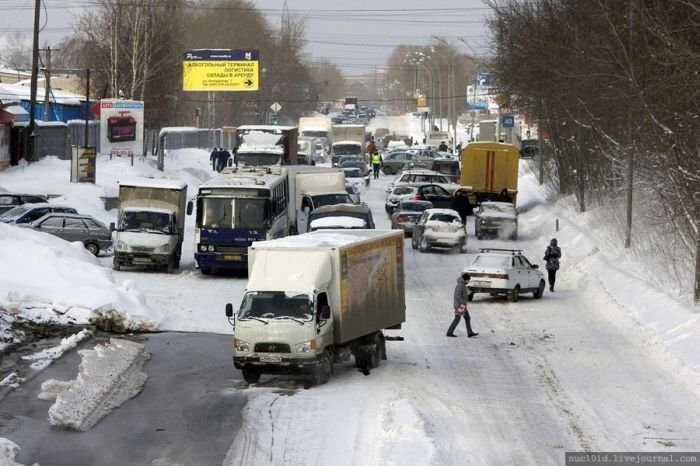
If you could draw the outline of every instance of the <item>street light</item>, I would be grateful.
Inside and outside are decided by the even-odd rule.
[[[449,60],[434,49],[433,50],[444,59],[445,59],[448,65],[448,81],[447,85],[448,93],[448,121],[452,123],[453,127],[453,151],[456,151],[457,141],[457,118],[455,96],[455,66],[454,59]],[[442,43],[451,51],[452,47],[450,44],[440,37],[433,35],[432,38]]]

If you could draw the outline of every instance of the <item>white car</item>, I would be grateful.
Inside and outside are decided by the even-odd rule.
[[[424,211],[419,219],[414,226],[412,232],[412,248],[424,252],[433,247],[441,247],[455,249],[462,253],[467,252],[467,240],[464,226],[458,213],[451,209],[432,208]]]
[[[471,278],[468,285],[469,291],[469,300],[471,301],[475,293],[487,293],[491,295],[505,295],[513,302],[517,302],[520,294],[532,292],[535,299],[541,299],[545,286],[545,275],[539,269],[537,264],[533,264],[523,255],[521,250],[507,249],[481,248],[480,252],[464,270]]]
[[[431,170],[419,169],[402,171],[390,184],[387,188],[387,192],[391,192],[395,186],[403,184],[411,184],[415,185],[422,184],[435,184],[439,185],[445,189],[452,195],[455,191],[460,188],[459,184],[452,183],[446,176]]]

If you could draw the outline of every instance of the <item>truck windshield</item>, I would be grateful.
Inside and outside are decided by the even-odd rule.
[[[244,164],[247,166],[264,166],[280,164],[282,154],[278,153],[252,152],[240,153],[240,152],[235,155],[235,160],[236,164]]]
[[[313,200],[314,208],[316,208],[327,205],[334,205],[344,203],[352,204],[353,203],[352,199],[348,193],[334,193],[330,194],[313,195]]]
[[[362,153],[362,149],[361,145],[353,144],[335,144],[332,148],[333,154],[346,155],[358,155]]]
[[[202,215],[200,221],[200,227],[209,229],[228,228],[259,229],[265,229],[267,224],[268,200],[257,198],[202,198]]]
[[[250,292],[246,293],[239,310],[238,319],[252,318],[277,319],[292,318],[304,321],[311,321],[313,318],[312,303],[308,295],[304,294],[289,294],[279,291],[264,292]]]
[[[171,215],[165,212],[131,211],[125,211],[122,217],[119,229],[120,231],[145,232],[163,234],[173,234],[173,228],[171,220]]]
[[[325,137],[329,136],[327,131],[319,130],[303,130],[302,132],[302,136],[311,137]]]

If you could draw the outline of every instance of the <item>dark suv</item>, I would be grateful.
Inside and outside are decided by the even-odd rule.
[[[17,206],[25,204],[36,203],[43,203],[47,202],[47,197],[39,195],[22,194],[4,193],[0,193],[0,214],[1,214]]]

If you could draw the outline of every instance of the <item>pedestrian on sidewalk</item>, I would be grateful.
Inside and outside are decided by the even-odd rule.
[[[561,250],[557,242],[556,238],[552,238],[550,243],[545,252],[544,259],[546,262],[546,268],[548,272],[548,280],[550,288],[550,292],[553,292],[556,279],[556,274],[559,267],[559,260],[561,257]]]
[[[467,337],[474,337],[479,334],[472,330],[470,316],[467,307],[469,291],[467,286],[471,276],[466,272],[463,272],[457,279],[457,284],[454,291],[454,318],[447,331],[446,337],[457,337],[454,332],[462,316],[464,318],[467,330]]]

